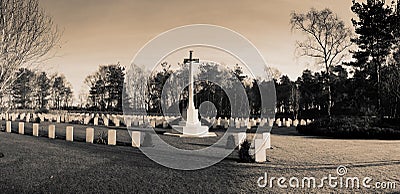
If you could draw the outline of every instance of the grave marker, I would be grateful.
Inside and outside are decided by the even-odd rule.
[[[108,130],[108,145],[116,145],[116,130]]]
[[[39,136],[39,124],[35,123],[33,125],[33,136]]]
[[[255,161],[259,163],[267,162],[266,161],[266,152],[265,148],[264,141],[263,139],[255,139]]]
[[[6,132],[11,133],[11,121],[7,121],[6,124]]]
[[[86,142],[89,143],[93,143],[94,137],[94,128],[87,128],[86,131]]]
[[[140,147],[141,141],[141,132],[139,131],[132,131],[131,138],[132,136],[132,147]]]
[[[48,130],[48,137],[51,139],[55,139],[55,125],[49,125]]]
[[[73,141],[73,126],[67,126],[66,129],[66,141]]]
[[[19,122],[19,134],[24,134],[24,123],[23,122]]]

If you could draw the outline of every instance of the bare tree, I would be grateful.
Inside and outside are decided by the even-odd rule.
[[[132,109],[134,114],[142,114],[146,112],[149,103],[147,98],[148,92],[148,82],[150,74],[151,73],[147,70],[146,70],[144,66],[142,67],[136,65],[132,65],[130,69],[127,72],[125,81],[126,87],[124,87],[125,91],[125,99],[129,101],[130,108]]]
[[[264,71],[268,74],[267,75],[271,76],[272,77],[267,79],[271,79],[271,78],[276,80],[280,80],[278,79],[282,76],[282,72],[278,69],[274,67],[265,67]]]
[[[331,116],[332,99],[330,77],[332,73],[333,67],[339,64],[343,61],[344,57],[348,55],[347,51],[352,44],[350,40],[352,33],[351,31],[338,16],[328,9],[324,9],[320,11],[312,9],[305,14],[301,14],[293,12],[291,15],[290,23],[292,27],[292,30],[298,30],[306,35],[306,39],[303,41],[298,41],[297,46],[300,56],[305,56],[317,59],[317,64],[323,66],[328,74],[326,78],[328,94],[328,115]]]
[[[39,3],[38,0],[0,0],[0,97],[4,96],[15,80],[17,70],[22,67],[28,67],[39,62],[45,58],[52,48],[58,44],[60,37],[59,29],[54,25],[51,17],[47,15],[43,9],[39,7]]]

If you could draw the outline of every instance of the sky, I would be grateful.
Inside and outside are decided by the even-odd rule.
[[[310,60],[300,59],[295,56],[295,42],[302,37],[300,33],[292,32],[289,24],[290,12],[304,13],[313,7],[318,9],[329,8],[334,11],[350,27],[353,15],[350,9],[352,0],[254,0],[250,1],[226,0],[204,0],[200,1],[166,0],[46,0],[40,0],[41,5],[63,32],[61,40],[61,48],[57,49],[57,55],[44,63],[41,69],[50,73],[57,72],[64,74],[71,83],[76,97],[82,89],[85,77],[97,71],[99,65],[114,64],[119,63],[124,66],[128,66],[137,52],[149,41],[161,33],[180,26],[192,24],[211,24],[226,27],[241,34],[253,43],[265,59],[268,65],[276,68],[294,80],[307,68],[316,69]]]

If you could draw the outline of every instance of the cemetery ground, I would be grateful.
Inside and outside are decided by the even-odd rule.
[[[122,128],[117,129],[117,146],[85,143],[85,125],[74,124],[74,142],[65,142],[65,127],[72,124],[56,123],[56,139],[46,138],[48,122],[41,122],[39,132],[41,137],[32,137],[32,124],[25,124],[25,135],[18,135],[18,122],[12,122],[12,133],[0,132],[0,152],[5,155],[0,160],[0,192],[5,193],[66,193],[76,193],[127,192],[131,193],[154,192],[183,193],[244,193],[263,192],[267,193],[286,192],[357,192],[382,192],[393,193],[400,192],[400,141],[368,140],[347,140],[318,137],[300,136],[293,127],[289,128],[282,127],[273,129],[271,139],[273,149],[267,151],[268,162],[261,164],[256,163],[252,164],[238,162],[237,150],[224,160],[213,166],[205,169],[193,171],[184,171],[169,169],[158,164],[149,159],[138,149],[130,146],[131,141],[128,132]],[[330,174],[337,176],[336,168],[341,165],[345,165],[348,170],[346,176],[363,178],[368,176],[374,180],[370,183],[381,182],[396,182],[396,189],[361,189],[331,188],[327,185],[323,188],[279,188],[276,182],[272,188],[268,186],[264,188],[258,187],[257,180],[266,173],[271,177],[284,177],[288,179],[292,177],[315,177],[319,179]],[[177,141],[188,146],[206,146],[214,141],[212,138],[192,139],[173,137],[168,137],[170,141]],[[107,131],[108,127],[100,126],[94,126],[96,131],[95,139],[99,131]],[[4,129],[5,122],[0,122]]]

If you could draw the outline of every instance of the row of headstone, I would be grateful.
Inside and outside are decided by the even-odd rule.
[[[166,128],[169,126],[168,121],[172,117],[164,116],[126,116],[110,114],[69,113],[63,114],[40,114],[20,113],[22,114],[14,113],[2,113],[0,116],[2,120],[8,120],[15,121],[18,119],[28,122],[34,121],[37,117],[42,122],[46,120],[59,123],[64,122],[70,123],[75,122],[81,123],[87,126],[93,120],[93,126],[99,126],[99,119],[103,119],[103,126],[110,126],[110,120],[117,128],[123,124],[128,127],[134,126],[139,127],[145,126]],[[296,119],[295,120],[282,118],[278,119],[242,118],[220,118],[213,120],[212,127],[215,128],[221,127],[226,128],[232,127],[237,128],[245,128],[250,129],[254,127],[274,126],[283,127],[295,127],[299,125],[306,125],[312,122],[312,120]],[[205,120],[212,121],[211,117]]]
[[[141,132],[139,131],[133,131],[131,132],[132,142],[132,146],[135,147],[140,147],[141,143]],[[117,134],[116,130],[112,129],[108,130],[108,142],[107,140],[108,145],[116,145],[117,141]],[[74,130],[73,126],[67,126],[66,129],[66,141],[74,141]],[[94,128],[87,128],[86,131],[86,142],[91,143],[93,143],[94,139]],[[53,139],[57,138],[56,137],[55,125],[49,125],[48,130],[48,138]],[[23,135],[24,133],[25,135],[25,123],[23,122],[19,122],[18,125],[18,133]],[[37,123],[33,123],[33,136],[39,136],[39,124]],[[11,126],[11,122],[13,121],[7,121],[6,124],[6,130],[7,134],[12,132]]]
[[[270,119],[262,118],[264,119],[257,118],[259,119],[250,118],[252,119],[244,118],[233,118],[229,119],[225,118],[225,119],[218,118],[213,122],[212,127],[215,128],[220,127],[227,128],[233,126],[231,127],[238,128],[245,128],[250,129],[254,127],[263,127],[267,126],[271,127],[274,126],[283,127],[281,126],[288,127],[296,127],[300,124],[301,125],[305,125],[309,124],[313,121],[309,119],[306,120],[302,119],[301,120],[295,119],[296,120],[282,118],[284,119]]]
[[[271,148],[271,144],[270,133],[266,132],[268,133],[257,134],[254,143],[254,153],[255,161],[261,163],[266,161],[266,151]],[[141,131],[131,131],[132,143],[132,147],[140,147],[141,143]],[[117,141],[117,133],[115,129],[109,129],[108,132],[108,145],[116,145]],[[235,140],[235,144],[240,146],[246,139],[246,132],[236,133]],[[74,130],[73,126],[66,126],[66,141],[74,141]],[[93,143],[94,139],[94,128],[86,128],[86,142]],[[48,138],[55,139],[56,135],[55,130],[55,125],[49,125],[48,130]],[[34,122],[33,127],[33,136],[39,136],[39,124]],[[24,130],[25,124],[24,122],[18,122],[18,134],[24,134]],[[6,121],[6,132],[11,133],[11,121]]]
[[[139,131],[132,131],[131,133],[132,143],[132,147],[140,147],[141,143],[141,132]],[[110,145],[116,145],[117,141],[117,131],[114,129],[109,129],[108,132],[107,144]],[[95,133],[94,128],[87,128],[86,131],[86,142],[89,143],[93,143],[94,139],[94,135]]]

